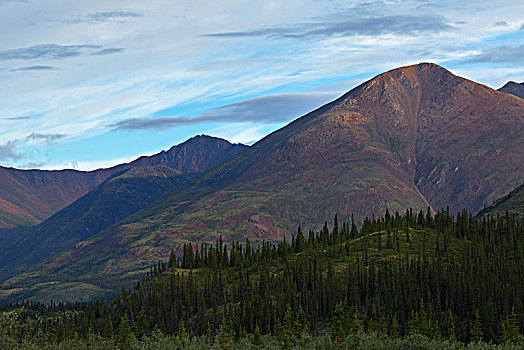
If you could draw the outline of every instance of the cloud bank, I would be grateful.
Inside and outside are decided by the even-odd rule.
[[[462,64],[481,63],[485,63],[508,64],[522,66],[524,62],[524,45],[516,46],[508,46],[504,45],[485,49],[480,53],[475,55],[470,58],[463,61]]]
[[[392,15],[388,16],[360,18],[349,18],[343,17],[335,21],[303,23],[290,26],[285,26],[262,28],[247,31],[216,33],[206,34],[203,36],[212,37],[227,37],[231,38],[248,37],[290,38],[305,39],[313,37],[345,36],[364,35],[400,34],[403,35],[428,32],[433,33],[454,29],[446,21],[443,17],[436,15]]]
[[[251,123],[268,124],[288,122],[296,117],[306,113],[337,97],[339,94],[327,93],[305,93],[301,94],[289,94],[271,95],[247,100],[212,109],[196,117],[186,117],[188,116],[174,117],[144,118],[131,118],[123,120],[111,125],[114,130],[134,131],[137,130],[162,130],[174,128],[179,126],[210,123]]]

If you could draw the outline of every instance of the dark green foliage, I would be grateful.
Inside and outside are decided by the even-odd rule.
[[[387,214],[384,219],[366,219],[360,231],[352,233],[352,224],[335,221],[332,229],[326,223],[320,232],[310,231],[306,238],[300,227],[290,244],[265,242],[253,247],[249,242],[226,245],[220,238],[212,245],[185,245],[180,260],[171,255],[169,267],[158,261],[132,290],[123,289],[117,298],[106,302],[42,304],[34,302],[0,306],[1,321],[10,315],[17,320],[10,336],[16,343],[25,339],[42,339],[47,343],[67,342],[77,338],[96,343],[99,334],[109,341],[115,341],[121,348],[149,340],[154,331],[176,336],[178,346],[191,343],[193,336],[205,336],[213,346],[225,349],[233,348],[245,340],[251,347],[265,344],[268,334],[282,348],[298,347],[306,337],[330,334],[329,342],[348,347],[366,334],[387,334],[389,341],[418,338],[470,342],[519,342],[523,324],[524,276],[524,224],[512,216],[476,219],[464,211],[453,218],[446,209],[434,215],[414,215],[408,210],[405,216]],[[379,232],[386,238],[379,249]],[[113,326],[119,335],[113,340]]]
[[[126,315],[124,315],[121,320],[120,325],[120,329],[119,333],[118,342],[120,349],[125,350],[130,348],[132,340],[133,334],[129,325],[128,319]]]
[[[477,343],[481,341],[482,341],[483,335],[481,320],[479,315],[477,311],[475,314],[475,318],[471,329],[471,339],[472,341]]]

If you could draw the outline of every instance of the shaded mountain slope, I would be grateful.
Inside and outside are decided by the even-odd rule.
[[[141,157],[132,162],[115,166],[111,168],[103,169],[87,172],[72,170],[50,171],[38,170],[23,170],[0,167],[0,227],[7,227],[24,226],[37,224],[84,195],[115,173],[137,166],[146,166],[163,165],[184,173],[201,173],[208,170],[246,148],[248,146],[237,144],[232,144],[225,140],[203,135],[192,138],[170,149],[151,156]]]
[[[97,233],[118,221],[146,207],[167,194],[179,188],[193,177],[190,175],[181,173],[165,166],[145,166],[132,168],[116,174],[87,194],[52,216],[42,223],[30,230],[23,229],[24,239],[12,247],[12,249],[0,258],[0,267],[4,267],[4,272],[11,273],[18,267],[28,266],[39,262]]]
[[[9,227],[31,225],[37,224],[58,210],[66,206],[91,190],[107,178],[111,173],[110,171],[84,172],[73,170],[50,171],[38,170],[22,170],[0,167],[0,227]]]
[[[509,82],[499,89],[497,90],[504,93],[512,94],[513,95],[524,99],[524,83],[520,83],[520,84],[513,81],[509,81]]]
[[[404,212],[407,207],[425,210],[428,204],[435,208],[449,206],[452,213],[465,207],[475,212],[524,181],[524,106],[523,100],[454,75],[442,67],[432,64],[418,64],[389,71],[357,87],[338,99],[298,119],[191,182],[181,191],[170,195],[91,238],[76,247],[40,265],[33,276],[47,274],[49,281],[63,281],[72,276],[77,280],[99,285],[101,276],[107,281],[130,281],[154,261],[166,259],[172,246],[180,251],[183,242],[213,242],[221,234],[225,240],[248,238],[253,241],[288,238],[298,224],[313,227],[338,213],[340,220],[348,220],[352,212],[359,222],[364,216],[383,213],[386,209]],[[29,274],[6,282],[5,286],[34,282]]]
[[[511,214],[515,214],[521,217],[524,217],[524,183],[518,187],[505,196],[499,199],[489,206],[480,211],[476,216],[488,216],[505,215],[507,212]]]

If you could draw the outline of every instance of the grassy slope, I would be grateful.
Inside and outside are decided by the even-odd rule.
[[[0,292],[0,300],[18,300],[29,298],[40,300],[55,300],[59,299],[70,300],[87,300],[104,297],[119,290],[122,285],[134,285],[143,273],[148,271],[151,264],[138,271],[126,275],[122,278],[114,279],[110,272],[102,273],[86,262],[85,264],[76,264],[44,278],[40,274],[34,273],[23,274],[4,283]],[[356,263],[357,257],[362,263],[364,259],[364,248],[367,239],[369,261],[393,261],[408,254],[414,256],[421,253],[424,240],[428,242],[426,253],[429,257],[435,256],[435,240],[437,236],[437,231],[426,229],[410,229],[411,245],[406,242],[405,232],[403,229],[393,230],[391,235],[397,234],[400,243],[398,249],[395,245],[390,249],[386,249],[386,232],[382,230],[382,249],[378,250],[378,232],[349,241],[350,253],[349,257],[341,257],[333,260],[335,271],[342,271],[346,265]],[[332,258],[334,249],[340,249],[340,247],[330,247],[325,250],[307,251],[299,254],[315,256],[322,262]],[[454,250],[457,256],[461,246],[459,241],[452,239],[449,245],[449,249]],[[282,269],[281,261],[273,261],[271,267],[273,273],[280,273]],[[225,284],[238,277],[236,273],[229,274],[225,273],[224,278]],[[251,270],[252,278],[257,279],[257,269],[255,265]],[[70,274],[81,276],[77,281],[71,282]],[[116,267],[122,261],[112,260],[112,266]],[[295,259],[291,256],[287,259],[291,262]],[[199,270],[193,271],[198,277]],[[166,279],[171,271],[166,271]],[[177,268],[177,272],[184,271]],[[84,267],[79,269],[79,265]]]
[[[191,179],[191,175],[183,175],[173,169],[162,166],[134,168],[120,172],[89,193],[33,229],[28,236],[0,257],[0,265],[4,274],[11,274],[27,266],[33,265],[64,249],[71,247],[97,233],[123,218],[144,208],[168,193],[178,188]]]
[[[507,195],[501,198],[478,213],[477,216],[489,216],[504,215],[507,211],[511,214],[515,214],[520,216],[524,216],[524,184],[523,184],[516,188]]]

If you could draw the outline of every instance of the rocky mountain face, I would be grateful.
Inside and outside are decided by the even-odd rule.
[[[152,156],[141,157],[130,163],[118,165],[114,167],[87,172],[72,170],[51,171],[37,170],[22,170],[11,168],[0,167],[0,228],[9,228],[17,226],[25,226],[37,224],[92,190],[112,175],[127,169],[138,166],[149,166],[162,165],[184,173],[201,173],[208,170],[239,152],[248,146],[237,144],[232,144],[225,140],[208,136],[202,135],[191,138],[183,143],[161,152]]]
[[[221,235],[224,240],[279,240],[290,236],[299,224],[308,229],[338,214],[340,220],[348,221],[353,213],[357,222],[368,216],[381,214],[386,210],[403,212],[409,207],[426,210],[428,205],[434,210],[449,206],[451,213],[465,208],[474,213],[524,182],[524,100],[457,76],[437,65],[424,63],[386,72],[362,84],[336,100],[298,119],[212,169],[175,192],[121,221],[60,255],[41,264],[33,271],[51,276],[59,284],[73,276],[91,285],[94,290],[100,287],[101,276],[107,280],[132,281],[154,261],[166,260],[171,248],[179,249],[184,242],[212,243]],[[22,280],[34,286],[34,273],[4,282],[3,288],[9,290]]]
[[[524,99],[524,82],[519,84],[513,81],[509,81],[509,82],[499,89],[497,90],[500,92],[511,94],[513,95]]]
[[[174,146],[167,151],[163,151],[152,156],[143,156],[130,163],[114,167],[117,169],[122,169],[139,166],[154,166],[161,165],[166,166],[185,174],[196,173],[202,173],[214,167],[247,148],[248,146],[241,144],[232,144],[228,141],[223,139],[204,135],[200,135],[189,139],[181,144]]]

